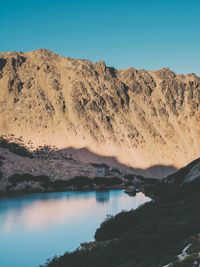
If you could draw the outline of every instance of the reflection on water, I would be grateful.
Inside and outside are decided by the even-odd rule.
[[[0,200],[0,266],[7,267],[36,267],[50,257],[56,254],[60,255],[67,250],[73,250],[82,242],[92,240],[95,230],[108,214],[114,215],[122,210],[127,210],[136,208],[150,199],[139,192],[135,197],[130,197],[119,190],[97,192],[93,191],[87,192],[68,192],[48,193],[36,194],[25,196],[4,199]]]
[[[103,204],[107,202],[109,202],[110,196],[110,191],[108,190],[104,191],[97,191],[95,192],[96,196],[96,201]]]

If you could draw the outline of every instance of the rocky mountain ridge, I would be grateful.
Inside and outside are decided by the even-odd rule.
[[[106,66],[104,62],[94,63],[90,61],[62,57],[48,50],[42,49],[27,53],[17,52],[0,53],[0,133],[5,137],[15,136],[22,137],[27,144],[31,141],[34,147],[46,145],[55,145],[58,149],[72,147],[76,149],[86,148],[100,156],[115,157],[119,162],[131,167],[145,169],[155,165],[181,167],[199,156],[200,141],[198,137],[200,132],[199,119],[200,89],[200,78],[194,74],[178,75],[166,68],[156,71],[137,70],[133,68],[125,70],[118,70]],[[83,160],[88,162],[87,156],[81,151]]]

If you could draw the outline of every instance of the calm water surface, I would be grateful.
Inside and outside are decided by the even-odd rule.
[[[137,208],[140,205],[150,200],[150,199],[139,192],[135,197],[130,197],[121,190],[111,190],[109,191],[97,192],[93,191],[87,192],[68,192],[46,193],[28,195],[24,196],[0,199],[0,267],[37,267],[48,259],[55,255],[60,255],[67,251],[71,251],[78,247],[80,243],[92,240],[96,229],[105,218],[108,213],[114,215],[123,210],[128,210]]]

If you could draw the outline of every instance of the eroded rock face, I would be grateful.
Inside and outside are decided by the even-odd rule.
[[[0,134],[9,136],[13,134],[17,137],[22,136],[27,143],[30,139],[35,146],[47,144],[55,145],[59,148],[71,146],[77,148],[86,147],[100,155],[115,156],[120,161],[130,166],[144,168],[159,164],[170,165],[180,167],[200,156],[200,141],[199,137],[200,131],[199,117],[200,93],[200,78],[193,74],[185,75],[177,75],[168,69],[163,69],[156,71],[137,70],[132,68],[125,70],[117,70],[106,66],[104,62],[93,63],[89,61],[61,57],[47,50],[42,49],[27,53],[0,53]]]

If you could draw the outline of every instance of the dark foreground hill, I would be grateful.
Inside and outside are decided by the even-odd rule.
[[[200,240],[199,236],[200,230],[200,170],[198,176],[195,168],[199,165],[200,160],[196,160],[185,168],[176,173],[174,179],[166,179],[153,186],[146,188],[146,193],[155,195],[155,199],[134,211],[122,212],[116,216],[102,223],[100,227],[95,234],[95,238],[96,242],[83,245],[80,249],[72,253],[67,253],[60,257],[54,259],[45,266],[51,267],[142,267],[179,266],[186,267],[199,266],[200,262],[200,258],[199,254],[200,248]],[[190,174],[194,176],[194,171],[196,174],[196,178],[188,181],[184,178]],[[186,254],[180,255],[185,247]],[[183,179],[180,179],[181,175]]]

